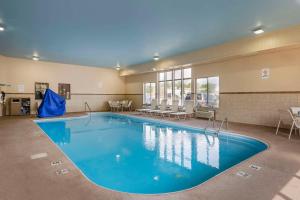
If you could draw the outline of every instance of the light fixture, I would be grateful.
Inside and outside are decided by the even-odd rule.
[[[156,68],[152,68],[153,71],[156,71]]]
[[[1,32],[5,30],[4,26],[0,25],[0,30]]]
[[[39,59],[39,56],[34,55],[32,58],[32,60],[37,61],[39,61],[40,57]]]
[[[157,61],[160,59],[160,58],[158,53],[155,53],[153,57],[154,60]]]
[[[121,68],[119,63],[117,63],[116,67],[117,68],[115,69],[119,71]]]
[[[261,28],[257,28],[253,30],[253,33],[257,35],[264,33],[264,30],[260,27]]]

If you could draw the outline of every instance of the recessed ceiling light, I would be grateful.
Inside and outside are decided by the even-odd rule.
[[[39,57],[38,56],[34,56],[33,55],[32,60],[37,61],[39,61]]]
[[[254,34],[258,35],[264,33],[264,30],[261,28],[256,28],[258,29],[254,29],[253,32]]]
[[[154,60],[157,61],[160,59],[160,58],[158,53],[155,53],[153,57]]]
[[[1,32],[5,30],[4,26],[0,25],[0,30]]]

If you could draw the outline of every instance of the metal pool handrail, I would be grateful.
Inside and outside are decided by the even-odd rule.
[[[218,131],[217,129],[215,133],[218,137],[219,136],[219,132],[220,132],[222,128],[224,123],[226,122],[226,129],[228,129],[228,119],[226,116],[222,121],[218,129]],[[209,120],[207,125],[204,130],[204,134],[205,134],[209,126],[209,124],[210,120]]]
[[[85,104],[85,111],[86,113],[88,107],[89,113],[91,113],[92,112],[90,107],[88,103],[86,101]]]

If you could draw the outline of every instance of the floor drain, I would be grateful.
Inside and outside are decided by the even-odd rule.
[[[29,157],[33,160],[36,159],[38,159],[43,158],[48,156],[48,154],[46,153],[37,153],[39,154],[34,154]]]
[[[63,175],[69,173],[69,170],[67,169],[60,169],[62,170],[57,170],[56,173],[58,175]]]
[[[235,174],[238,176],[242,177],[243,178],[247,178],[251,177],[251,175],[243,171],[239,171]]]
[[[55,166],[60,165],[63,163],[62,160],[57,160],[59,161],[55,161],[51,162],[51,166]]]
[[[261,170],[262,167],[252,164],[248,166],[250,167],[249,168],[253,169],[257,171]]]

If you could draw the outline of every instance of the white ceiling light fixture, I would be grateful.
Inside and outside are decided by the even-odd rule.
[[[117,64],[115,68],[117,68],[115,69],[119,71],[121,68],[120,64],[119,63],[118,61]]]
[[[0,32],[1,32],[5,31],[5,27],[2,25],[0,25]]]
[[[153,72],[154,71],[158,70],[156,68],[152,68]]]
[[[264,33],[264,30],[260,27],[253,30],[254,35],[255,34],[258,35]]]
[[[34,55],[32,58],[32,60],[37,61],[39,61],[40,57],[39,59],[39,56]]]
[[[160,57],[158,53],[155,53],[153,57],[154,60],[157,61],[161,58]]]

